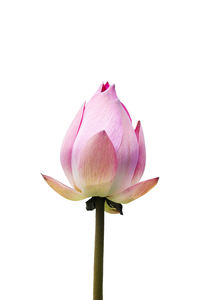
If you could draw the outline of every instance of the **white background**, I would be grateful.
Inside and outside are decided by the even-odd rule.
[[[145,196],[124,207],[124,217],[106,214],[104,300],[155,300],[200,299],[200,244],[199,240],[200,222],[199,134],[200,130],[199,113],[200,87],[200,16],[199,1],[170,0],[166,1],[88,1],[46,1],[42,0],[28,1],[3,1],[0,5],[0,106],[0,152],[0,195],[0,245],[0,299],[5,300],[36,300],[92,299],[93,244],[94,240],[94,212],[85,212],[85,201],[75,203],[62,198],[49,188],[42,178],[40,172],[50,175],[67,184],[59,159],[60,146],[66,130],[84,100],[89,100],[103,80],[115,83],[118,95],[130,111],[135,126],[138,119],[142,122],[146,140],[147,162],[143,180],[160,176],[159,184]]]

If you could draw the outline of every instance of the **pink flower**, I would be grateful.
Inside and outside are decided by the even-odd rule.
[[[90,101],[83,104],[68,130],[65,136],[61,150],[61,164],[66,175],[73,188],[71,188],[48,176],[42,175],[48,184],[57,192],[64,197],[71,200],[81,200],[85,198],[96,196],[105,197],[114,202],[124,204],[128,203],[143,195],[156,185],[158,181],[158,177],[143,182],[139,182],[144,172],[146,158],[144,136],[140,121],[139,121],[134,131],[130,116],[126,108],[119,100],[116,94],[115,86],[108,83],[102,84]],[[116,209],[112,208],[105,202],[105,210],[112,213],[116,213]]]

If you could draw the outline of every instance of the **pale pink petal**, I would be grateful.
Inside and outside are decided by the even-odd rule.
[[[75,185],[74,182],[72,174],[71,160],[72,152],[73,145],[80,128],[83,118],[83,116],[85,108],[85,102],[77,114],[75,118],[71,124],[64,138],[64,140],[61,149],[60,156],[61,164],[66,175],[69,181],[73,186]]]
[[[132,183],[133,184],[138,183],[141,178],[143,174],[145,167],[146,160],[146,156],[145,143],[144,136],[142,128],[140,121],[139,121],[136,127],[135,131],[139,145],[139,155],[137,165],[133,176]]]
[[[41,174],[50,187],[56,191],[59,194],[65,198],[76,201],[81,200],[87,198],[86,196],[79,192],[65,185],[60,182],[49,176]]]
[[[125,105],[121,102],[121,104],[123,108],[126,112],[131,122],[132,122],[132,121],[131,117]]]
[[[85,146],[90,138],[99,132],[105,130],[113,145],[116,151],[117,151],[121,143],[122,138],[122,134],[121,109],[121,104],[117,98],[114,85],[113,85],[109,87],[103,92],[97,92],[93,97],[86,105],[84,116],[80,129],[74,144],[72,155],[72,161],[73,159],[74,153],[76,157],[78,152],[80,152]]]
[[[73,156],[72,166],[73,174],[74,178],[77,185],[83,192],[85,194],[89,196],[106,196],[110,188],[114,177],[116,172],[117,164],[116,155],[114,147],[105,131],[102,131],[90,138],[85,147],[77,157],[74,157],[74,153]],[[73,163],[76,162],[76,164]]]
[[[128,115],[122,106],[121,107],[121,113],[123,132],[123,136],[121,144],[117,152],[117,158],[118,166],[116,176],[114,179],[113,184],[109,193],[110,194],[118,193],[118,192],[122,191],[131,185],[132,178],[138,159],[138,149],[139,151],[136,135],[133,129],[132,124]]]
[[[120,213],[116,208],[112,208],[108,205],[106,201],[105,202],[104,210],[108,213],[113,214],[119,214]]]
[[[145,194],[154,187],[157,184],[159,177],[155,178],[138,183],[128,188],[120,193],[107,197],[109,199],[114,202],[119,203],[126,204],[144,195]]]

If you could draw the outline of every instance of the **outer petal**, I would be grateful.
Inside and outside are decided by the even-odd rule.
[[[81,200],[87,198],[86,196],[79,192],[65,185],[49,176],[41,174],[50,187],[56,191],[59,194],[65,198],[76,201]]]
[[[66,175],[69,181],[73,186],[74,184],[74,180],[73,180],[71,163],[72,149],[74,142],[80,128],[83,118],[83,116],[85,108],[85,103],[84,103],[77,114],[75,118],[71,124],[64,138],[63,144],[62,144],[60,156],[61,164]]]
[[[133,176],[132,183],[133,184],[138,183],[141,178],[143,174],[145,167],[146,160],[146,156],[145,143],[144,136],[142,128],[140,121],[138,121],[138,123],[136,127],[135,131],[139,145],[139,155],[137,165]]]
[[[157,184],[159,177],[138,183],[128,188],[122,192],[108,197],[107,198],[117,203],[127,204],[128,203],[144,195],[145,194]]]
[[[110,191],[109,190],[109,194],[113,194],[122,191],[131,185],[132,178],[138,159],[138,149],[139,151],[138,143],[135,132],[134,132],[130,118],[126,110],[121,105],[121,113],[123,132],[123,136],[121,144],[117,152],[117,162],[118,164],[117,173]]]
[[[123,108],[127,114],[131,122],[132,122],[131,116],[130,115],[125,105],[121,102],[121,104]]]
[[[73,156],[73,163],[76,162],[76,164],[72,164],[73,174],[75,181],[84,193],[89,196],[105,196],[107,195],[112,183],[112,181],[116,173],[117,163],[116,155],[114,147],[105,131],[101,131],[90,139],[85,147],[77,157]]]

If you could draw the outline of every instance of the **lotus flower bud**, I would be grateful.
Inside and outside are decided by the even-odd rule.
[[[156,185],[158,178],[154,178],[143,182],[139,182],[144,172],[146,158],[144,136],[140,121],[134,131],[131,118],[126,108],[118,98],[115,90],[115,86],[108,83],[102,84],[95,94],[88,103],[84,103],[77,114],[66,134],[61,149],[61,164],[66,175],[73,188],[68,187],[49,176],[43,175],[44,178],[53,189],[66,198],[72,200],[79,200],[94,196],[105,197],[110,200],[117,203],[128,203],[143,195]],[[114,208],[112,209],[105,203],[105,210],[112,213],[116,212]]]

